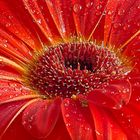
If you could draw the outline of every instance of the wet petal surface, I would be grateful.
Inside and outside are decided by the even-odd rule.
[[[50,102],[47,100],[41,100],[36,102],[32,104],[28,107],[27,107],[23,113],[22,119],[22,123],[27,131],[34,137],[39,138],[43,138],[48,136],[54,128],[58,119],[60,111],[60,104],[61,100],[59,98],[55,100],[51,102]]]
[[[115,80],[110,82],[109,85],[104,85],[102,89],[96,89],[94,90],[90,93],[89,94],[88,98],[89,102],[92,102],[97,105],[106,107],[114,109],[119,109],[121,108],[129,102],[131,95],[131,86],[129,81],[127,80],[123,80],[124,79],[120,80]]]
[[[72,139],[73,140],[85,140],[85,139],[89,140],[93,140],[94,138],[94,127],[91,117],[90,119],[89,111],[87,107],[82,107],[82,104],[78,103],[80,102],[74,101],[71,99],[65,99],[62,104],[62,112],[64,120],[65,123],[68,131]]]

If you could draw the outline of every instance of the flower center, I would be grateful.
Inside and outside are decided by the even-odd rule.
[[[67,97],[71,97],[72,95],[83,94],[85,95],[92,90],[96,88],[101,88],[102,84],[106,83],[110,80],[120,78],[124,75],[125,71],[125,66],[123,62],[111,51],[106,48],[99,46],[96,45],[92,43],[68,43],[64,44],[61,44],[55,47],[50,47],[46,49],[43,53],[44,54],[39,55],[35,61],[29,66],[28,74],[26,76],[28,80],[28,84],[34,89],[38,91],[42,94],[48,96],[48,98],[53,98],[57,96],[60,96],[64,98]]]

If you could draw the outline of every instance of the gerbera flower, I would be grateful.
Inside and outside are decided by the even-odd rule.
[[[106,140],[140,140],[140,125],[139,121],[140,115],[140,65],[139,67],[140,59],[140,0],[12,0],[1,0],[0,3],[0,140],[36,140],[40,139],[45,140]]]

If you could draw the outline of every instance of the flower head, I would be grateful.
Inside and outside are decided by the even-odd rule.
[[[11,2],[10,0],[1,0],[0,4],[0,93],[0,140],[16,140],[20,139],[27,140],[51,140],[55,139],[60,140],[91,140],[95,139],[100,140],[104,139],[115,140],[125,139],[132,140],[136,140],[140,139],[140,123],[139,125],[140,97],[139,93],[140,85],[140,68],[139,64],[140,60],[140,18],[139,14],[140,10],[140,0],[56,0],[16,0]]]

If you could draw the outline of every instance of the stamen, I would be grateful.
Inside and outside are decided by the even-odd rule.
[[[123,61],[119,58],[117,56],[113,51],[109,50],[106,48],[98,46],[92,43],[88,43],[84,42],[86,43],[69,43],[61,44],[57,46],[53,47],[50,47],[45,51],[37,58],[34,61],[28,68],[28,72],[25,76],[27,80],[27,82],[26,82],[30,87],[49,98],[53,98],[57,96],[60,96],[64,98],[67,97],[71,97],[75,95],[81,94],[86,95],[92,90],[96,88],[101,88],[103,83],[107,83],[109,81],[113,79],[122,78],[128,69],[128,68]]]

